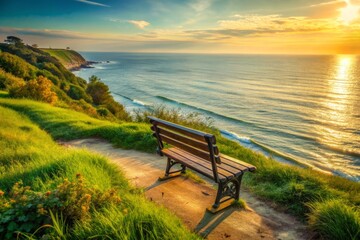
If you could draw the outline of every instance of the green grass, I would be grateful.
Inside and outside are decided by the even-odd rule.
[[[185,125],[214,133],[217,138],[217,144],[221,152],[252,164],[258,168],[255,174],[245,174],[243,186],[250,190],[259,197],[271,201],[305,222],[316,214],[312,205],[320,206],[330,200],[336,199],[348,208],[356,209],[355,219],[360,219],[358,211],[360,204],[360,184],[340,177],[325,174],[308,169],[285,165],[245,148],[234,142],[222,137],[217,130],[206,124],[197,123],[196,117],[187,122],[186,117],[172,116],[177,112],[171,111],[163,111],[158,114],[173,114],[167,118]],[[117,146],[125,148],[130,148],[148,152],[154,152],[156,144],[146,123],[125,123],[119,124],[93,119],[86,115],[65,109],[52,107],[46,104],[25,100],[14,100],[4,98],[0,100],[0,105],[13,109],[28,117],[51,135],[55,139],[73,139],[92,136],[105,138]],[[322,231],[315,227],[315,231]]]
[[[126,149],[134,149],[149,152],[153,152],[156,145],[156,140],[152,137],[149,125],[144,123],[132,123],[125,122],[121,124],[96,119],[92,118],[85,114],[67,109],[59,108],[38,102],[28,100],[2,99],[0,97],[0,105],[13,109],[25,115],[47,132],[56,140],[67,140],[90,137],[100,137],[108,140],[116,146]]]
[[[330,200],[322,203],[316,203],[311,205],[312,213],[310,216],[309,221],[310,226],[314,229],[316,229],[320,236],[324,239],[345,239],[344,236],[348,236],[345,238],[354,240],[360,238],[360,225],[359,212],[355,208],[344,205],[342,201],[336,200]]]
[[[90,217],[83,221],[76,221],[74,225],[70,225],[65,234],[67,238],[85,239],[100,234],[100,238],[139,239],[197,239],[195,235],[188,232],[174,215],[150,202],[146,201],[144,197],[132,190],[121,171],[104,157],[84,150],[77,150],[67,149],[56,144],[51,137],[40,127],[32,122],[25,114],[0,106],[0,189],[5,192],[5,196],[0,196],[0,215],[7,209],[2,203],[2,197],[7,198],[12,186],[17,182],[22,181],[24,186],[30,186],[33,191],[41,193],[56,189],[65,179],[74,180],[79,172],[86,180],[86,184],[102,192],[115,189],[123,201],[121,207],[111,205],[105,208],[92,211]],[[46,105],[23,100],[13,101],[19,104],[24,103],[45,109],[50,107]],[[63,112],[54,111],[55,116],[49,117],[54,120],[58,117],[61,123],[67,115]],[[48,229],[54,238],[59,237],[55,230],[64,229],[53,223],[53,227]],[[14,235],[1,235],[4,230],[0,223],[0,237],[14,238]],[[8,225],[8,231],[12,230],[14,224],[19,224],[27,217]],[[76,117],[82,117],[85,122],[86,116],[74,112],[70,112]],[[81,129],[88,129],[86,123],[75,125]],[[91,120],[101,128],[107,124]],[[6,221],[5,218],[0,217],[0,221]],[[12,214],[8,210],[7,214]],[[27,235],[25,231],[23,236]]]
[[[86,61],[80,54],[73,50],[59,49],[40,49],[43,50],[43,51],[48,53],[52,56],[59,60],[62,65],[66,67],[67,66],[74,64],[80,64],[85,62]]]

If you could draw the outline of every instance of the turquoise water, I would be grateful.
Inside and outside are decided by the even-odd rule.
[[[119,53],[94,53],[84,52],[83,55],[87,60],[104,61],[91,69],[85,69],[75,72],[78,76],[88,79],[90,75],[97,75],[108,85],[116,100],[122,103],[131,111],[137,108],[144,108],[156,104],[165,104],[172,107],[179,107],[186,111],[196,111],[213,118],[215,126],[221,129],[224,136],[235,140],[245,146],[274,157],[280,161],[287,161],[293,159],[301,163],[323,171],[330,172],[358,181],[360,180],[360,56],[347,55],[329,56],[242,55],[203,55],[181,54]]]

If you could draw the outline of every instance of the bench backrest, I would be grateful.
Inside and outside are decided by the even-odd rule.
[[[161,151],[164,147],[164,142],[174,146],[183,150],[200,158],[211,162],[214,174],[214,178],[217,179],[217,168],[216,164],[221,164],[218,147],[216,145],[216,139],[214,135],[206,133],[169,122],[164,120],[149,116],[150,122],[152,126],[153,135],[157,138],[158,144],[158,152],[162,155]]]

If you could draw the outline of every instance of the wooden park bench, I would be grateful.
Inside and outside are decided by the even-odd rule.
[[[216,140],[214,135],[192,129],[153,117],[149,116],[150,121],[152,125],[153,136],[157,137],[158,146],[157,153],[162,156],[165,155],[167,158],[167,164],[164,179],[179,175],[174,173],[185,173],[187,167],[215,181],[218,185],[217,195],[213,206],[207,209],[214,213],[223,209],[231,205],[234,201],[239,199],[241,181],[244,173],[248,171],[253,172],[257,169],[255,166],[233,158],[220,153],[216,144]],[[180,165],[181,169],[170,171],[174,165]],[[170,145],[168,148],[164,148],[164,143]]]

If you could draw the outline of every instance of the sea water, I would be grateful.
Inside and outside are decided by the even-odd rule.
[[[129,111],[139,108],[147,108],[157,104],[164,104],[170,107],[178,107],[186,111],[195,111],[212,118],[216,127],[220,129],[224,136],[234,140],[245,146],[261,152],[280,161],[298,162],[320,170],[343,176],[356,181],[360,181],[360,56],[352,55],[308,56],[276,55],[227,55],[181,54],[127,53],[102,53],[82,52],[85,59],[102,62],[89,69],[82,69],[74,73],[87,80],[92,74],[100,77],[109,87],[115,99],[126,106]]]

